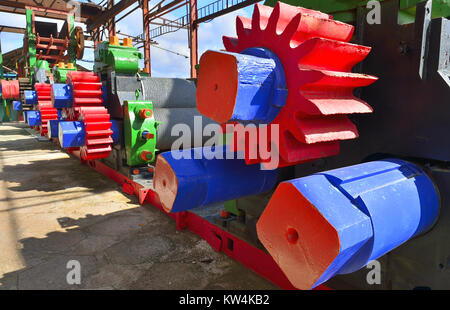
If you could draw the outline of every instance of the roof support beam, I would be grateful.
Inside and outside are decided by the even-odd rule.
[[[87,27],[87,31],[90,32],[97,28],[101,27],[100,26],[105,24],[110,20],[129,7],[137,1],[138,0],[122,0],[113,6],[109,9],[106,10],[97,16],[92,17],[88,21]]]
[[[13,33],[24,34],[26,30],[25,28],[24,28],[9,26],[0,25],[0,32],[6,32]]]

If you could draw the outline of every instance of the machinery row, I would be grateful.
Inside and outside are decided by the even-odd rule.
[[[13,101],[14,109],[22,111],[27,124],[92,166],[100,163],[129,180],[130,192],[148,195],[166,212],[181,218],[192,212],[216,228],[210,231],[225,231],[269,256],[294,288],[313,289],[323,284],[334,288],[450,288],[450,247],[447,238],[450,234],[449,175],[450,145],[444,141],[449,131],[449,93],[450,22],[444,17],[437,17],[432,8],[435,1],[420,2],[414,7],[413,20],[399,26],[399,17],[409,12],[402,1],[390,0],[381,2],[380,24],[367,24],[368,8],[350,0],[336,7],[333,1],[298,1],[255,4],[252,18],[236,17],[236,38],[223,37],[225,51],[207,51],[201,56],[197,80],[153,77],[138,68],[142,54],[127,37],[120,42],[116,36],[96,45],[94,71],[79,71],[75,63],[83,54],[82,33],[69,22],[67,37],[58,39],[40,29],[30,14],[30,32],[26,35],[29,72],[22,72],[18,80],[2,80],[2,99]],[[382,283],[376,287],[367,282],[365,265],[377,259],[382,267]],[[345,22],[333,19],[333,13],[347,10],[354,16]],[[29,76],[27,83],[20,83],[22,76]]]

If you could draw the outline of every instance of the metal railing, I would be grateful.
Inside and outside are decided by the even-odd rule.
[[[232,11],[232,7],[240,8],[244,2],[249,2],[249,0],[218,0],[196,10],[198,13],[197,21],[205,21],[209,19],[213,18],[220,12],[226,10]],[[180,29],[185,28],[189,25],[189,13],[173,21],[166,22],[167,24],[159,26],[150,30],[150,40],[155,38],[171,32],[174,32]],[[142,33],[139,37],[143,39],[144,37]],[[252,1],[253,4],[258,1]]]

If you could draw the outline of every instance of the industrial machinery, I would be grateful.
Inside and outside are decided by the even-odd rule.
[[[178,133],[173,131],[176,124],[182,124],[192,131],[197,120],[201,130],[213,121],[200,115],[196,108],[195,91],[195,82],[191,80],[163,78],[151,78],[147,73],[140,71],[138,62],[143,56],[132,44],[131,39],[126,38],[120,43],[118,37],[112,36],[109,41],[99,43],[95,50],[94,72],[83,72],[71,71],[67,73],[65,83],[53,83],[50,88],[53,107],[60,112],[62,118],[48,121],[52,137],[58,139],[61,146],[79,154],[80,158],[85,161],[100,160],[108,166],[146,187],[151,186],[153,179],[153,165],[159,151],[171,149],[173,142],[179,138]],[[189,138],[190,146],[202,146],[205,139],[197,141]]]
[[[67,34],[55,34],[47,24],[45,35],[27,11],[27,41],[28,73],[33,90],[22,91],[21,79],[2,84],[3,99],[22,98],[26,122],[92,167],[121,184],[125,192],[137,195],[140,203],[151,203],[175,219],[178,229],[188,228],[203,238],[217,251],[222,251],[284,288],[310,289],[319,288],[410,289],[421,288],[450,289],[450,249],[447,238],[450,234],[449,183],[450,145],[444,141],[448,131],[450,84],[449,74],[450,36],[449,7],[447,0],[427,1],[387,0],[372,8],[364,1],[268,0],[265,5],[255,5],[252,18],[238,17],[236,21],[237,38],[223,37],[225,51],[207,51],[201,56],[197,79],[155,78],[138,68],[142,55],[128,37],[121,42],[114,36],[96,45],[94,72],[77,71],[73,63],[83,55],[82,32],[76,31],[69,17]],[[381,280],[375,285],[367,280],[367,265],[375,260],[380,264]],[[378,14],[379,22],[369,22],[368,14]],[[211,139],[212,130],[221,134]],[[184,131],[189,132],[188,138],[183,140]]]
[[[15,96],[23,103],[16,106],[18,111],[24,111],[24,117],[26,122],[33,128],[39,131],[42,136],[46,136],[48,132],[47,127],[48,121],[58,119],[57,111],[52,104],[50,94],[50,84],[54,81],[65,82],[67,72],[76,70],[75,64],[76,60],[83,58],[84,46],[84,36],[81,28],[75,26],[75,22],[73,14],[67,14],[67,18],[62,28],[58,33],[57,23],[38,21],[35,20],[35,10],[32,8],[26,8],[26,31],[24,37],[24,44],[22,56],[17,63],[17,70],[19,77]]]
[[[289,3],[269,2],[273,7],[256,4],[252,18],[238,17],[236,21],[237,38],[223,37],[225,51],[206,51],[200,59],[196,106],[202,114],[220,123],[229,137],[225,152],[240,153],[240,157],[202,158],[182,157],[175,151],[159,154],[155,169],[155,187],[165,211],[205,213],[219,203],[225,209],[213,219],[215,225],[268,252],[293,286],[300,289],[311,289],[323,284],[333,288],[411,289],[418,288],[450,289],[450,248],[446,240],[449,234],[449,144],[442,141],[442,134],[450,130],[448,100],[450,96],[449,63],[450,22],[445,17],[449,9],[438,0],[438,13],[432,9],[432,1],[419,2],[413,10],[401,1],[384,1],[380,3],[380,23],[368,23],[367,16],[371,9],[357,2],[311,1],[297,0]],[[367,264],[374,260],[381,265],[381,282],[376,285],[367,281]],[[200,154],[210,154],[211,148],[183,150]],[[329,14],[337,11],[347,12],[337,16],[353,25],[336,20]],[[327,4],[327,13],[316,11]],[[304,2],[309,9],[300,7]]]

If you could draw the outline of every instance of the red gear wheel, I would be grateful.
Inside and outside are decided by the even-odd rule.
[[[236,25],[237,38],[223,37],[223,42],[227,51],[238,53],[253,47],[261,47],[269,49],[277,55],[283,65],[288,93],[286,103],[269,127],[267,140],[277,147],[280,155],[279,167],[293,165],[323,157],[335,155],[339,152],[339,140],[352,139],[358,137],[357,129],[345,114],[354,113],[371,113],[372,109],[368,104],[352,95],[354,88],[369,85],[378,79],[372,76],[350,72],[351,68],[365,58],[370,51],[370,47],[361,46],[349,43],[354,30],[354,26],[333,20],[331,15],[278,2],[274,8],[262,5],[255,5],[252,20],[238,15]],[[270,141],[270,130],[274,124],[279,125],[279,141]],[[246,160],[248,164],[271,161],[260,159],[249,159],[247,146]],[[238,150],[245,150],[245,145],[235,142],[231,145]]]
[[[111,145],[113,144],[110,116],[106,108],[103,107],[102,92],[101,88],[102,84],[98,75],[93,72],[85,72],[73,71],[68,73],[66,82],[72,85],[72,91],[73,97],[72,108],[68,109],[64,112],[69,120],[78,120],[83,122],[85,127],[85,145],[80,148],[80,155],[83,160],[91,160],[105,158],[109,156],[112,149]]]
[[[48,132],[48,120],[58,120],[57,110],[53,105],[51,98],[51,84],[43,83],[35,83],[35,89],[37,94],[37,98],[38,102],[37,107],[40,112],[41,118],[41,124],[39,127],[39,129],[41,136],[46,136]]]

